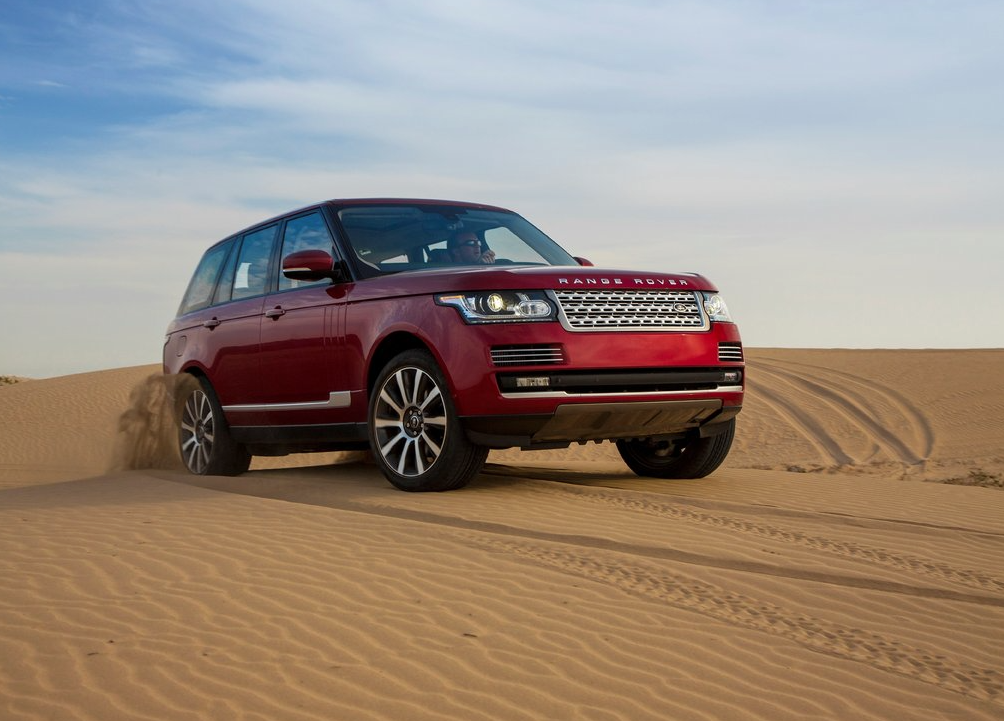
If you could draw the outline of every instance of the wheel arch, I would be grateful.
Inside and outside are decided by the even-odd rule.
[[[383,368],[392,358],[405,351],[414,349],[427,351],[431,354],[446,376],[447,382],[451,382],[449,376],[443,368],[442,360],[432,347],[415,334],[404,331],[396,331],[381,340],[373,352],[368,365],[366,383],[367,394],[372,393],[378,376]]]
[[[178,372],[178,376],[186,375],[190,375],[197,378],[206,378],[208,381],[208,374],[201,366],[192,364],[183,368]]]
[[[169,379],[173,404],[176,415],[180,418],[181,406],[183,402],[186,389],[191,387],[191,383],[201,384],[202,379],[211,386],[211,382],[204,368],[199,365],[194,363],[190,363],[171,375]]]

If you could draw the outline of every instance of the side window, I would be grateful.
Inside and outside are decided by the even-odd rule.
[[[208,250],[201,260],[191,280],[178,312],[181,315],[207,307],[211,304],[213,294],[220,271],[229,254],[233,241],[222,243]]]
[[[216,294],[213,300],[214,305],[229,301],[231,297],[234,273],[237,261],[239,243],[233,242],[233,247],[230,253],[219,282],[218,281]]]
[[[275,225],[244,235],[244,237],[234,272],[231,299],[236,300],[265,294],[268,284],[268,272],[276,230]]]
[[[293,253],[305,250],[322,250],[334,256],[333,243],[325,223],[320,213],[316,212],[288,220],[285,227],[280,258],[284,258]],[[331,282],[325,279],[314,281],[292,280],[282,275],[280,262],[279,277],[279,291],[319,284],[326,284]]]

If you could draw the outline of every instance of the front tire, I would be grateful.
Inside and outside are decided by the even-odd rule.
[[[488,449],[470,442],[463,431],[444,376],[433,358],[427,351],[414,349],[403,352],[391,360],[379,374],[371,396],[368,417],[369,435],[374,456],[383,474],[393,486],[406,491],[445,491],[463,487],[481,470],[488,455]]]
[[[616,444],[621,457],[631,470],[641,476],[668,479],[695,479],[707,476],[719,467],[728,455],[735,433],[735,418],[728,420],[725,428],[717,435],[686,441],[628,440],[618,440]]]
[[[208,380],[199,376],[185,383],[179,399],[179,448],[183,462],[190,472],[197,475],[212,475],[235,476],[246,472],[250,465],[251,455],[244,446],[232,439],[220,404]]]

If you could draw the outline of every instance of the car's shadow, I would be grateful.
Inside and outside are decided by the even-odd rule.
[[[184,473],[171,473],[169,480],[210,490],[334,508],[350,509],[360,504],[370,504],[381,499],[392,498],[397,502],[409,497],[417,499],[430,494],[403,492],[391,486],[373,462],[353,461],[344,463],[254,470],[236,477],[200,476]],[[451,495],[476,494],[504,490],[519,494],[530,491],[539,482],[557,482],[576,485],[610,485],[635,477],[628,472],[618,473],[529,466],[514,466],[489,463],[467,487],[447,492]]]

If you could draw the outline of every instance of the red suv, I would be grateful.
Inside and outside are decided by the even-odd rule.
[[[627,466],[640,475],[664,478],[702,478],[720,465],[729,451],[744,393],[744,361],[739,332],[715,287],[700,274],[598,269],[571,255],[517,213],[493,206],[433,200],[330,200],[254,225],[211,246],[199,263],[175,319],[168,328],[164,352],[164,372],[193,376],[178,400],[180,453],[192,473],[234,475],[247,471],[252,455],[369,448],[390,483],[409,492],[460,488],[477,474],[492,448],[552,449],[590,441],[614,440]]]

